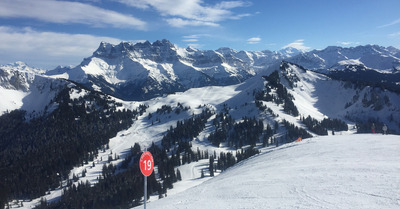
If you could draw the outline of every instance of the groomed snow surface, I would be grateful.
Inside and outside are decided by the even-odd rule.
[[[147,207],[152,209],[157,208],[257,208],[400,208],[400,137],[390,135],[357,134],[353,135],[341,135],[310,138],[297,143],[288,144],[267,150],[259,155],[242,162],[215,177],[208,180],[201,184],[174,195],[169,195],[165,198],[148,203]]]

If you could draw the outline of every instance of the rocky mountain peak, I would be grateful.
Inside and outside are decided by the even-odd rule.
[[[168,40],[166,39],[161,39],[163,40],[158,40],[153,43],[152,46],[155,47],[164,47],[175,48],[175,45]]]
[[[45,73],[46,71],[42,69],[36,68],[30,66],[24,62],[20,61],[17,61],[17,62],[5,65],[0,66],[0,69],[11,71],[17,71],[25,73],[34,74],[38,74],[40,75]]]

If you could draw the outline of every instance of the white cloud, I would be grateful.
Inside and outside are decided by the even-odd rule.
[[[249,14],[236,14],[231,11],[231,9],[242,7],[250,6],[250,3],[243,1],[223,1],[215,5],[206,4],[201,0],[173,0],[175,1],[167,0],[114,0],[121,3],[138,8],[145,9],[153,8],[162,15],[169,24],[174,27],[195,26],[219,26],[218,22],[220,22],[229,19],[238,19],[251,15]]]
[[[196,39],[200,38],[200,35],[196,34],[192,35],[183,36],[184,39]]]
[[[338,42],[339,44],[344,45],[351,45],[353,43],[351,42]]]
[[[113,0],[124,4],[125,4],[129,6],[138,8],[143,9],[147,9],[151,6],[147,3],[147,0]]]
[[[186,42],[188,47],[189,45],[190,47],[199,49],[205,46],[202,44],[198,43],[203,41],[200,40],[205,37],[211,37],[211,35],[209,34],[191,34],[193,35],[188,35],[181,37],[183,38],[182,42]]]
[[[355,45],[357,45],[361,43],[359,42],[349,42],[343,41],[339,41],[336,43],[344,46]]]
[[[179,18],[169,18],[171,19],[166,19],[166,22],[170,25],[174,27],[178,27],[193,26],[210,26],[215,27],[220,25],[218,24],[213,22],[203,21],[194,20],[190,20]]]
[[[261,38],[257,37],[252,37],[254,38],[249,38],[247,41],[247,43],[252,44],[258,44],[261,40]]]
[[[247,14],[241,14],[235,15],[230,17],[229,19],[236,20],[242,19],[244,17],[252,16],[252,14],[245,13]]]
[[[59,65],[64,65],[79,64],[84,58],[92,55],[99,45],[101,41],[104,41],[115,44],[119,43],[121,40],[115,38],[94,36],[85,34],[73,34],[37,31],[30,28],[19,29],[10,27],[6,27],[0,26],[0,63],[5,64],[17,61],[23,61],[36,67],[51,69]]]
[[[0,0],[0,17],[9,18],[29,18],[39,20],[44,22],[68,24],[75,23],[83,24],[98,27],[104,27],[109,26],[117,28],[133,28],[141,30],[146,30],[146,22],[132,16],[123,14],[117,12],[78,2],[59,1],[51,0]]]
[[[400,23],[400,19],[396,19],[398,20],[395,20],[390,23],[379,26],[377,27],[379,28],[383,28],[395,25]]]
[[[219,3],[214,7],[222,9],[231,9],[239,7],[247,7],[252,5],[251,2],[237,1],[223,1]]]
[[[289,48],[289,47],[292,48],[299,49],[297,50],[307,51],[311,49],[311,47],[305,46],[304,43],[304,39],[300,39],[298,40],[297,40],[282,47],[282,49]]]
[[[189,44],[188,45],[188,46],[196,49],[201,49],[204,45],[203,44],[191,43]]]
[[[183,39],[184,42],[198,42],[198,39]]]

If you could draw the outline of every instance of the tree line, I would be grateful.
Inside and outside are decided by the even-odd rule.
[[[99,183],[87,187],[88,182],[81,182],[77,185],[71,183],[64,191],[61,200],[57,202],[51,203],[44,201],[38,208],[130,208],[141,204],[141,200],[143,196],[143,176],[137,166],[141,153],[139,144],[135,144],[130,153],[118,166],[111,163],[103,166],[102,173],[99,177]],[[173,183],[183,179],[179,170],[174,167],[184,164],[193,162],[208,156],[208,151],[204,152],[199,150],[196,152],[191,149],[191,140],[199,134],[203,130],[208,118],[213,114],[207,107],[201,113],[183,121],[178,121],[175,128],[171,127],[162,140],[161,147],[156,146],[153,142],[149,150],[154,158],[154,162],[157,167],[157,180],[155,177],[155,170],[148,178],[148,195],[157,193],[160,199],[167,194],[167,190],[173,188]],[[159,113],[169,113],[173,111],[167,105],[159,109]]]
[[[256,148],[252,146],[248,147],[250,148],[237,150],[235,155],[231,152],[220,152],[218,157],[214,150],[214,154],[209,156],[209,164],[208,168],[210,176],[214,176],[218,169],[221,173],[222,172],[240,162],[251,157],[260,153],[260,151]],[[201,178],[205,177],[204,170],[202,170],[201,173]]]
[[[328,130],[332,130],[333,135],[335,131],[346,131],[348,130],[348,126],[345,122],[338,119],[335,119],[325,118],[321,121],[319,121],[309,116],[306,119],[303,115],[300,119],[306,126],[308,129],[316,134],[321,135],[328,135]]]
[[[171,126],[169,130],[167,132],[162,139],[162,146],[167,149],[168,149],[172,146],[189,141],[192,141],[194,137],[198,136],[198,135],[205,127],[205,125],[209,117],[210,118],[213,114],[213,113],[210,109],[206,108],[204,109],[203,109],[201,114],[192,117],[188,119],[186,119],[182,121],[177,121],[177,124],[175,128]]]
[[[291,123],[285,120],[283,120],[283,123],[287,130],[286,134],[285,135],[285,142],[288,143],[292,142],[296,140],[300,137],[304,138],[303,139],[312,137],[312,135],[310,134],[304,129],[300,127],[298,127]]]
[[[279,105],[283,103],[284,112],[293,116],[298,116],[299,112],[297,108],[294,104],[293,102],[294,98],[281,83],[280,81],[279,72],[275,71],[268,76],[263,76],[263,77],[267,82],[266,86],[265,84],[265,89],[258,92],[255,92],[255,99],[261,101],[270,101],[275,103]],[[262,104],[257,106],[262,107]]]
[[[85,96],[75,99],[70,99],[71,88],[65,88],[55,98],[51,104],[57,106],[56,110],[26,121],[26,112],[18,110],[0,116],[0,171],[0,180],[4,185],[2,189],[0,206],[11,199],[32,199],[44,195],[46,191],[54,189],[60,186],[60,182],[67,177],[70,170],[75,166],[86,163],[97,155],[100,147],[108,143],[108,140],[116,135],[118,131],[131,127],[133,120],[139,113],[144,111],[146,107],[142,105],[137,111],[123,110],[117,109],[120,105],[102,94],[95,92],[88,92]]]
[[[36,207],[36,209],[53,209],[86,208],[106,209],[111,208],[128,208],[140,205],[141,200],[144,194],[144,178],[138,166],[118,167],[111,163],[103,166],[102,174],[98,178],[99,180],[97,184],[91,185],[89,181],[72,184],[63,189],[63,194],[60,200],[50,203],[45,200],[41,201],[41,204]],[[138,165],[142,153],[139,145],[135,144],[130,150],[129,156],[124,160],[126,164]],[[162,192],[160,183],[156,180],[154,171],[147,179],[148,188],[149,194],[159,191]]]

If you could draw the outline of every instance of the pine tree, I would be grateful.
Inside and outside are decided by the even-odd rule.
[[[177,175],[177,180],[180,181],[182,180],[181,173],[179,169],[177,169],[176,174],[177,172],[176,177]]]
[[[210,176],[214,176],[214,156],[210,156],[209,161],[209,168]]]

